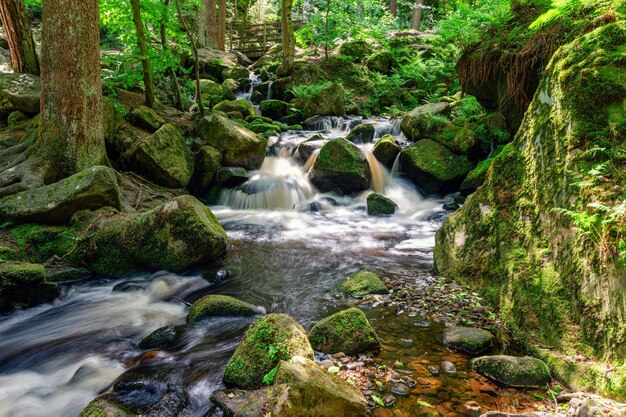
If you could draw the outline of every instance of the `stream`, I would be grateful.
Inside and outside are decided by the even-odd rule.
[[[140,274],[121,280],[96,279],[64,286],[62,296],[54,303],[0,316],[0,417],[75,417],[86,404],[109,388],[120,375],[129,380],[149,375],[141,390],[127,392],[127,401],[145,402],[169,389],[170,396],[189,395],[189,402],[179,416],[222,415],[212,410],[211,393],[220,387],[223,368],[254,318],[216,318],[189,325],[168,351],[147,351],[137,348],[142,338],[161,326],[184,324],[187,308],[180,300],[191,302],[211,293],[232,295],[272,312],[292,314],[307,329],[319,319],[355,303],[336,291],[342,279],[364,268],[392,280],[401,279],[427,290],[436,282],[431,273],[434,235],[446,215],[440,200],[425,199],[411,183],[401,177],[396,167],[390,172],[370,157],[375,189],[395,201],[400,208],[394,216],[382,218],[369,217],[365,209],[367,192],[352,198],[317,193],[308,180],[303,166],[311,166],[315,152],[306,160],[295,158],[297,145],[318,132],[327,138],[344,136],[360,119],[325,118],[311,131],[287,132],[274,139],[262,168],[238,189],[223,191],[212,210],[227,231],[231,248],[221,264],[177,274],[164,272]],[[383,342],[383,350],[375,361],[389,366],[399,361],[408,365],[401,371],[419,382],[410,395],[398,398],[394,408],[374,410],[380,416],[438,415],[452,417],[464,402],[476,400],[487,410],[518,411],[532,409],[534,402],[529,392],[488,386],[468,366],[469,356],[445,349],[440,342],[443,324],[426,315],[422,316],[392,309],[386,304],[369,303],[363,307]],[[403,141],[397,121],[370,119],[376,125],[377,139],[388,132]],[[428,365],[438,365],[444,360],[456,364],[457,375],[435,376],[427,372]],[[361,145],[368,155],[372,144]]]

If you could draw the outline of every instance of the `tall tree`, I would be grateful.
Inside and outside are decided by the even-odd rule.
[[[31,30],[26,11],[24,0],[0,0],[0,17],[9,47],[12,67],[14,72],[19,73],[27,73],[35,75],[39,75],[40,70],[39,63]]]
[[[143,72],[143,76],[145,96],[145,104],[149,107],[154,107],[155,94],[152,70],[149,55],[147,40],[141,14],[141,8],[139,0],[130,0],[133,16],[133,22],[136,30],[137,44],[141,57]]]
[[[420,30],[421,22],[422,22],[423,10],[424,0],[416,0],[413,10],[412,14],[412,18],[411,29],[417,30],[419,31]]]
[[[197,32],[194,34],[189,23],[183,14],[179,0],[175,0],[175,3],[179,20],[190,42],[192,48],[194,59],[194,69],[196,89],[196,99],[200,115],[204,117],[204,110],[200,85],[200,68],[198,48],[198,39]]]
[[[92,166],[107,163],[104,140],[102,100],[102,84],[100,70],[99,5],[97,0],[43,0],[41,75],[41,136],[38,143],[38,152],[46,161],[53,172],[48,171],[46,180],[50,181],[70,175]]]
[[[219,44],[218,35],[217,10],[217,5],[216,0],[202,0],[202,4],[198,11],[197,27],[198,31],[198,46],[203,48],[218,49]]]
[[[390,0],[390,6],[389,4],[390,9],[390,13],[394,16],[397,16],[397,0]]]
[[[167,21],[169,17],[168,12],[170,8],[170,0],[163,0],[163,7],[161,17],[159,24],[160,38],[163,51],[167,53],[170,50],[167,39]],[[176,72],[173,68],[168,71],[170,73],[170,77],[174,91],[174,97],[175,105],[177,109],[182,110],[182,100],[180,87],[177,76]]]
[[[295,39],[292,16],[292,10],[293,0],[282,0],[281,15],[282,46],[283,47],[282,58],[282,70],[285,74],[290,72],[295,58]]]
[[[226,0],[219,0],[218,28],[218,48],[223,51],[225,51],[226,22],[226,8],[227,10]]]

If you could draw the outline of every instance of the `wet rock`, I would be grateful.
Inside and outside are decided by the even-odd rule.
[[[233,188],[243,184],[248,180],[248,175],[247,171],[243,168],[235,167],[224,167],[219,171],[218,176],[218,185],[229,188]]]
[[[374,192],[368,195],[367,200],[367,211],[368,215],[373,216],[389,216],[395,214],[396,210],[398,207],[396,203],[392,200],[380,194]]]
[[[222,155],[218,150],[210,146],[203,146],[198,152],[195,159],[194,173],[191,179],[189,188],[193,191],[195,195],[201,196],[205,196],[208,192],[211,185],[216,182],[219,173],[221,169],[221,165]]]
[[[440,372],[438,367],[434,366],[430,366],[429,365],[428,370],[433,376],[438,376]]]
[[[375,156],[377,160],[388,168],[391,169],[402,149],[399,143],[396,138],[391,135],[386,135],[377,141],[372,150],[373,155]]]
[[[0,114],[7,115],[15,111],[21,111],[25,113],[32,114],[40,113],[40,79],[36,76],[26,74],[6,73],[0,73]]]
[[[395,395],[404,396],[408,396],[410,393],[410,388],[406,385],[402,383],[394,383],[391,389],[391,392]]]
[[[366,157],[355,145],[343,139],[338,138],[330,141],[321,148],[319,155],[309,175],[310,181],[322,192],[327,192],[334,191],[341,195],[347,195],[366,190],[370,187],[371,175],[370,167]]]
[[[298,156],[300,157],[301,161],[306,162],[311,156],[314,152],[322,148],[328,141],[322,138],[320,134],[318,139],[316,135],[311,138],[317,138],[314,140],[308,140],[298,145],[297,150]]]
[[[450,348],[456,349],[471,354],[478,354],[490,348],[493,340],[493,336],[490,332],[481,329],[466,327],[452,327],[444,330],[443,341],[444,345]]]
[[[519,357],[500,355],[495,356],[486,356],[473,359],[470,363],[473,369],[485,376],[505,385],[513,387],[532,387],[539,388],[543,387],[551,381],[550,371],[547,365],[542,361],[538,359],[529,357]]]
[[[396,400],[396,398],[390,393],[385,393],[382,398],[383,402],[385,405],[385,407],[390,407],[395,404]]]
[[[61,265],[62,266],[52,266],[46,267],[46,280],[49,282],[67,282],[78,281],[89,277],[93,274],[87,269]]]
[[[278,120],[288,115],[290,111],[290,104],[286,102],[279,100],[266,100],[261,102],[260,107],[263,116],[267,117],[273,120]]]
[[[452,363],[448,361],[444,361],[441,365],[441,369],[444,373],[449,374],[456,374],[457,372],[456,366]]]
[[[260,167],[265,157],[267,140],[258,136],[253,132],[236,124],[230,120],[217,114],[211,114],[201,119],[197,126],[198,133],[205,143],[213,147],[222,153],[222,165],[233,167],[241,167],[249,170],[261,168]]]
[[[244,302],[233,297],[222,295],[210,294],[193,303],[187,316],[187,321],[190,323],[203,319],[211,317],[228,316],[240,316],[244,317],[256,315],[260,313],[260,309],[251,304]]]
[[[213,111],[227,113],[236,112],[241,113],[242,119],[248,116],[256,115],[253,104],[246,100],[241,99],[239,100],[226,100],[221,102],[214,106]]]
[[[457,410],[458,413],[468,417],[479,417],[481,414],[481,406],[475,401],[469,401],[458,407]]]
[[[45,278],[45,271],[42,265],[36,264],[13,262],[4,262],[0,264],[0,312],[8,311],[17,307],[31,307],[40,303],[51,301],[57,296],[59,292],[56,285],[48,283]]]
[[[342,282],[340,286],[340,291],[348,295],[355,297],[362,297],[373,294],[388,294],[389,292],[385,285],[376,274],[368,271],[361,271],[352,275]]]
[[[130,158],[134,170],[158,184],[168,187],[184,188],[188,185],[194,171],[194,160],[190,149],[178,129],[172,125],[166,124],[152,135],[142,141],[132,152]]]
[[[235,389],[218,390],[212,394],[211,399],[224,413],[226,417],[236,416],[239,417],[257,417],[265,415],[266,407],[268,400],[275,397],[279,398],[286,394],[287,389],[287,385],[277,385],[275,386],[267,387],[251,391],[246,391]]]
[[[95,399],[88,404],[80,413],[77,417],[129,417],[133,415],[132,411],[125,407],[112,401],[108,401],[105,399]]]
[[[449,203],[444,203],[442,206],[443,209],[449,211],[455,211],[459,209],[461,207],[455,202],[451,202]]]
[[[64,224],[68,222],[72,215],[79,211],[86,210],[93,210],[108,206],[119,209],[121,205],[121,198],[115,173],[110,167],[98,166],[87,169],[58,182],[19,193],[0,199],[0,218],[4,221],[9,221],[15,224],[34,222],[49,224]]]
[[[250,76],[250,71],[242,66],[233,66],[235,67],[225,68],[222,72],[222,78],[225,80],[231,79],[234,80],[248,80]]]
[[[321,367],[324,369],[328,370],[330,367],[335,366],[334,361],[327,359],[320,362],[319,365]]]
[[[269,314],[256,321],[249,329],[225,368],[223,379],[225,384],[245,389],[254,389],[262,386],[264,377],[277,366],[281,360],[288,360],[295,356],[302,356],[307,358],[314,359],[314,354],[305,331],[296,320],[286,314]]]
[[[119,276],[138,271],[152,271],[164,269],[172,271],[181,271],[201,263],[218,259],[226,250],[228,241],[225,231],[208,208],[194,197],[185,194],[147,212],[139,214],[125,214],[103,219],[96,232],[80,244],[85,251],[85,260],[92,271],[108,276]]]
[[[344,88],[339,83],[332,83],[319,91],[314,95],[304,95],[296,99],[294,103],[295,107],[302,110],[303,118],[307,119],[314,116],[340,116],[345,114],[345,102],[344,98],[345,94]]]
[[[165,120],[152,109],[144,105],[139,106],[134,108],[129,112],[129,117],[132,123],[136,126],[146,130],[152,133],[156,132],[158,130],[165,124]]]
[[[376,131],[374,124],[370,123],[364,123],[357,126],[350,131],[347,136],[346,139],[351,142],[357,144],[369,143],[373,141]]]
[[[380,350],[380,340],[368,321],[364,313],[360,310],[356,308],[351,308],[329,316],[313,326],[309,335],[309,339],[313,348],[318,351],[331,354],[341,352],[350,355],[364,352]]]
[[[401,129],[405,136],[411,141],[416,142],[423,139],[431,139],[442,130],[448,123],[447,116],[451,113],[450,103],[440,102],[438,103],[431,103],[418,107],[407,114],[401,121]]]
[[[185,329],[185,326],[165,326],[154,331],[139,342],[138,347],[141,349],[156,349],[163,350],[168,349],[175,345],[176,342]]]

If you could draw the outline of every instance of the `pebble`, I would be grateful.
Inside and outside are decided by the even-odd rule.
[[[441,368],[444,373],[451,374],[456,374],[457,372],[456,366],[451,362],[447,361],[445,361],[441,363]]]
[[[433,376],[438,376],[440,372],[439,370],[440,369],[435,366],[430,366],[429,365],[428,370]]]
[[[336,359],[340,359],[346,357],[345,353],[341,352],[337,353],[336,353],[332,355],[331,354],[332,358]]]
[[[366,365],[362,362],[351,362],[353,363],[348,363],[346,366],[348,370],[352,370],[363,367]]]
[[[324,360],[319,363],[319,365],[320,367],[326,370],[327,370],[331,367],[334,366],[334,362],[331,360]]]
[[[392,394],[388,393],[384,395],[382,399],[385,404],[385,406],[390,406],[394,404],[396,400],[396,399]]]
[[[469,401],[462,405],[457,408],[457,412],[466,416],[471,417],[479,417],[481,414],[481,406],[475,401]]]
[[[395,383],[392,387],[391,392],[396,395],[405,396],[409,395],[410,391],[409,387],[406,385],[402,383]]]

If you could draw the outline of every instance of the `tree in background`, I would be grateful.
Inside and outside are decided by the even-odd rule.
[[[283,73],[290,73],[295,57],[295,39],[292,16],[292,12],[293,0],[282,0],[281,15],[282,46],[283,47],[282,58],[282,69]]]
[[[411,24],[411,29],[420,31],[419,30],[421,25],[423,13],[424,0],[416,0],[414,8],[413,8]]]
[[[202,4],[198,9],[197,18],[198,42],[198,46],[203,48],[218,49],[219,45],[217,7],[216,0],[202,0]]]
[[[227,7],[226,0],[219,0],[218,27],[218,48],[223,51],[225,51],[225,47],[226,41],[225,43],[226,33],[226,13]]]
[[[132,9],[133,21],[135,27],[138,47],[141,55],[141,59],[143,70],[143,77],[145,96],[145,103],[147,107],[154,107],[155,95],[153,77],[151,63],[149,57],[149,52],[143,21],[141,15],[141,6],[138,0],[130,0]]]
[[[39,75],[39,61],[36,51],[31,29],[26,12],[25,4],[23,0],[0,0],[0,17],[4,30],[5,36],[9,45],[10,54],[13,71],[17,73],[26,73],[35,75]]]
[[[43,0],[41,75],[41,136],[38,143],[38,153],[47,163],[46,182],[57,180],[93,166],[107,163],[104,141],[102,99],[102,85],[100,71],[100,48],[99,5],[97,0]]]

